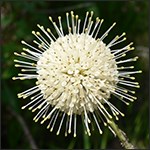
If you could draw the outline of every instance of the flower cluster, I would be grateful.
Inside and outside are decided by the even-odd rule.
[[[26,105],[21,108],[23,109],[27,107],[33,112],[39,109],[39,111],[34,118],[36,123],[40,118],[43,118],[42,123],[49,119],[50,121],[46,127],[52,131],[57,121],[59,124],[57,134],[59,134],[63,123],[64,123],[66,127],[65,136],[73,130],[74,137],[76,136],[77,128],[77,116],[81,116],[82,121],[85,126],[86,134],[91,135],[90,127],[92,123],[95,123],[101,135],[102,134],[102,130],[100,126],[102,122],[105,126],[108,125],[109,129],[113,131],[109,125],[113,116],[118,120],[118,115],[124,116],[125,115],[108,100],[112,94],[127,105],[136,99],[133,95],[135,92],[123,86],[132,87],[139,87],[137,82],[133,81],[135,78],[130,75],[142,72],[140,71],[131,71],[135,67],[127,65],[130,62],[136,61],[138,57],[123,59],[126,53],[134,49],[131,43],[126,46],[119,49],[112,49],[113,46],[126,40],[125,33],[115,36],[110,43],[106,44],[103,41],[107,36],[110,31],[115,25],[115,22],[99,39],[97,36],[104,20],[97,17],[95,21],[92,20],[93,12],[87,12],[83,24],[78,15],[74,15],[73,10],[69,13],[66,13],[66,19],[68,34],[65,35],[63,29],[60,15],[58,18],[58,25],[49,17],[58,35],[58,37],[52,33],[49,28],[45,29],[42,25],[37,25],[42,32],[38,32],[32,31],[32,34],[36,37],[38,41],[34,40],[33,42],[38,46],[34,47],[24,41],[20,41],[28,48],[23,48],[23,52],[20,54],[15,52],[15,55],[28,59],[29,61],[15,60],[15,66],[20,68],[23,73],[19,73],[17,77],[13,77],[13,79],[37,79],[36,86],[18,94],[18,98],[26,98],[31,96],[31,101]],[[125,67],[121,65],[125,64]],[[108,109],[109,106],[110,112]]]

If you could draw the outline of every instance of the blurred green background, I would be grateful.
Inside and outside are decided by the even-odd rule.
[[[2,32],[1,39],[1,64],[2,78],[1,82],[2,86],[1,105],[1,124],[2,148],[9,149],[27,149],[32,148],[35,146],[41,149],[92,149],[98,149],[119,148],[121,147],[119,142],[105,126],[103,129],[104,133],[100,135],[97,129],[92,132],[91,138],[84,134],[82,126],[78,122],[78,134],[76,138],[72,138],[72,134],[65,138],[63,132],[58,136],[46,129],[46,122],[43,126],[38,123],[34,123],[33,116],[37,113],[31,113],[31,111],[20,109],[23,104],[29,102],[29,99],[21,100],[17,98],[17,93],[18,93],[33,86],[35,81],[13,81],[12,77],[17,75],[19,71],[14,65],[13,59],[17,58],[13,55],[14,51],[21,52],[23,47],[20,42],[23,38],[31,44],[34,37],[31,33],[32,30],[37,30],[36,23],[48,27],[52,27],[48,17],[52,16],[55,21],[58,15],[62,15],[63,27],[66,28],[65,12],[73,10],[83,20],[86,11],[94,10],[94,19],[98,16],[105,20],[101,29],[101,33],[105,31],[113,22],[117,22],[117,24],[111,32],[110,36],[105,40],[106,43],[117,34],[127,33],[127,41],[124,43],[130,43],[132,40],[136,49],[128,56],[139,56],[139,60],[135,64],[137,70],[140,69],[144,73],[136,75],[136,80],[140,83],[141,88],[136,90],[136,95],[139,99],[128,106],[126,106],[117,100],[116,101],[116,106],[125,113],[125,117],[120,119],[117,123],[120,128],[126,133],[131,142],[139,148],[148,148],[149,142],[149,130],[148,111],[149,87],[148,83],[149,77],[148,78],[149,59],[148,36],[148,1],[113,1],[115,2],[107,1],[93,2],[75,1],[65,1],[61,2],[57,1],[54,2],[50,1],[23,1],[1,2],[1,28]]]

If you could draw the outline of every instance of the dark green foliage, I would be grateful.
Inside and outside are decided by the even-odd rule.
[[[83,20],[86,11],[91,10],[95,12],[94,17],[104,18],[104,22],[99,34],[103,33],[113,22],[117,22],[117,24],[105,41],[107,43],[117,34],[127,33],[127,43],[133,41],[135,47],[139,46],[148,47],[148,1],[117,1],[113,2],[109,1],[92,2],[68,1],[61,2],[57,1],[53,2],[49,1],[14,1],[10,2],[6,1],[1,3],[1,30],[2,28],[1,37],[1,63],[2,75],[1,73],[2,95],[1,109],[2,115],[2,148],[9,149],[30,149],[31,147],[21,125],[10,110],[12,110],[22,117],[26,123],[39,149],[76,149],[74,148],[83,149],[91,149],[121,148],[120,144],[117,138],[114,137],[107,127],[102,127],[104,132],[101,136],[96,128],[92,133],[91,138],[84,134],[82,124],[78,122],[78,134],[76,138],[73,138],[71,134],[67,137],[64,137],[64,133],[61,132],[60,136],[55,135],[55,131],[51,133],[46,128],[46,124],[42,125],[33,122],[32,119],[36,113],[34,114],[27,110],[21,111],[21,106],[29,101],[29,99],[21,100],[17,98],[17,93],[25,90],[34,85],[35,81],[12,81],[12,77],[17,75],[19,70],[15,68],[13,60],[15,59],[14,52],[22,52],[22,46],[20,42],[23,39],[31,43],[34,37],[31,33],[32,29],[36,31],[38,29],[36,25],[39,24],[51,28],[52,26],[48,18],[50,14],[57,23],[57,16],[62,15],[63,27],[66,28],[65,12],[73,10]],[[149,89],[148,84],[148,66],[149,62],[148,57],[148,52],[146,48],[137,48],[131,55],[129,52],[129,57],[135,55],[140,56],[139,60],[134,68],[143,70],[142,74],[136,76],[137,81],[141,84],[141,88],[136,90],[136,95],[139,99],[128,106],[121,103],[116,99],[112,97],[111,102],[115,103],[117,107],[125,113],[125,117],[120,119],[117,123],[120,128],[126,133],[132,143],[141,148],[148,148],[149,137],[148,130],[148,93]]]

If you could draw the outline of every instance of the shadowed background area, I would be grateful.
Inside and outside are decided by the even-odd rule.
[[[19,81],[21,80],[12,81],[12,77],[17,75],[20,70],[14,67],[14,59],[16,58],[13,53],[16,52],[20,53],[23,47],[20,42],[23,39],[31,44],[34,37],[31,33],[33,30],[38,31],[37,24],[43,25],[46,28],[51,28],[52,26],[48,18],[49,16],[53,16],[53,20],[57,20],[59,15],[61,15],[63,28],[66,29],[66,22],[65,13],[73,10],[81,19],[83,21],[86,11],[94,11],[94,18],[98,17],[104,19],[104,22],[100,31],[99,36],[115,22],[117,22],[117,24],[111,32],[104,42],[108,43],[114,36],[123,32],[126,32],[127,40],[121,44],[122,46],[131,42],[132,40],[134,42],[135,50],[127,54],[127,57],[135,56],[139,56],[139,60],[134,64],[136,70],[141,70],[144,72],[135,76],[137,81],[140,83],[140,89],[136,89],[136,95],[138,99],[134,102],[127,106],[123,104],[116,98],[112,97],[110,101],[115,101],[116,106],[125,113],[125,118],[120,118],[117,122],[118,126],[126,133],[131,142],[139,148],[148,148],[149,142],[148,123],[148,102],[149,80],[148,76],[149,60],[148,35],[148,1],[130,1],[103,2],[105,1],[97,2],[84,2],[80,1],[76,2],[69,2],[36,1],[38,2],[30,1],[24,1],[18,2],[12,1],[14,2],[1,2],[1,24],[2,34],[1,45],[2,43],[1,60],[2,78],[1,82],[2,86],[1,105],[1,113],[2,125],[1,123],[2,148],[9,149],[27,149],[31,148],[50,149],[98,149],[121,148],[120,144],[117,138],[114,137],[107,127],[102,127],[103,131],[101,136],[96,128],[92,133],[92,136],[88,137],[83,130],[82,124],[78,122],[77,130],[78,134],[76,138],[73,138],[72,134],[67,137],[64,136],[64,132],[62,131],[59,136],[55,135],[56,131],[50,132],[46,128],[46,123],[42,125],[33,121],[33,118],[37,112],[33,113],[27,109],[23,110],[19,109],[30,100],[28,99],[17,99],[17,93],[21,92],[33,86],[36,80]]]

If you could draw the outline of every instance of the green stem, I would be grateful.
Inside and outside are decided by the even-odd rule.
[[[124,147],[126,149],[136,149],[135,146],[134,146],[130,143],[129,142],[127,137],[125,133],[120,129],[119,128],[112,119],[109,123],[110,126],[118,137],[121,143],[122,147]]]

